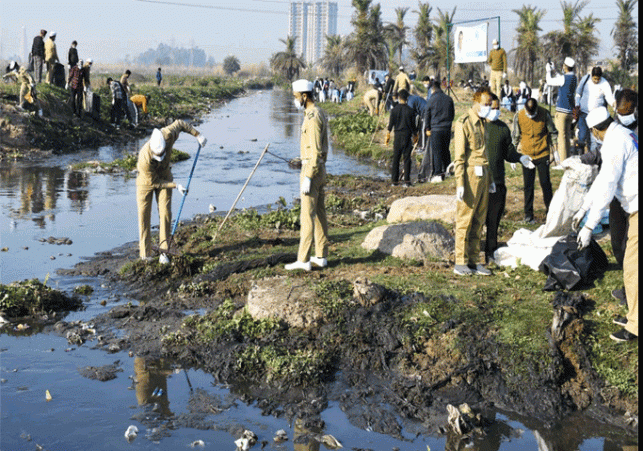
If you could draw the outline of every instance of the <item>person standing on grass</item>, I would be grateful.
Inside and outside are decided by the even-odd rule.
[[[570,57],[566,57],[563,64],[563,69],[564,73],[557,76],[551,76],[552,67],[548,62],[546,66],[546,84],[551,87],[555,86],[559,87],[556,105],[555,122],[559,137],[559,154],[561,163],[569,156],[569,151],[572,138],[572,123],[573,117],[572,113],[575,103],[574,99],[577,83],[577,79],[573,69],[575,64],[574,60]]]
[[[410,174],[411,168],[411,153],[414,143],[418,138],[418,128],[416,123],[414,110],[408,106],[407,102],[409,95],[408,90],[402,89],[397,93],[398,99],[398,104],[391,110],[385,144],[386,146],[390,141],[390,135],[392,130],[394,130],[394,137],[393,152],[391,172],[392,186],[397,186],[399,183],[399,168],[401,156],[403,157],[404,165],[404,185],[408,187],[411,186]]]
[[[161,68],[159,67],[156,73],[157,86],[160,86],[162,81],[162,77]]]
[[[422,164],[422,167],[418,176],[418,181],[424,181],[429,180],[433,183],[439,183],[445,179],[447,168],[451,162],[451,157],[449,149],[451,138],[451,131],[452,125],[455,115],[454,103],[451,97],[443,92],[438,82],[434,82],[432,88],[432,94],[427,104],[423,120],[425,131],[426,139],[430,140],[430,154],[425,154]],[[430,164],[430,172],[428,175],[429,169]],[[428,158],[426,162],[424,160]]]
[[[34,69],[34,76],[37,83],[42,83],[42,72],[43,66],[45,59],[45,50],[44,39],[48,31],[41,29],[39,35],[34,38],[32,46],[32,54]]]

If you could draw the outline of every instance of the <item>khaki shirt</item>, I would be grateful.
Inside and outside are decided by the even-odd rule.
[[[126,97],[129,97],[131,94],[131,89],[129,85],[128,80],[129,77],[125,74],[123,74],[120,80],[120,82],[123,87],[125,91]]]
[[[488,162],[485,151],[485,143],[486,141],[484,121],[479,117],[475,111],[471,108],[468,112],[463,115],[456,121],[455,128],[454,144],[455,148],[454,164],[456,183],[457,187],[464,187],[466,169],[470,166],[488,166]]]
[[[50,38],[45,41],[45,61],[50,62],[58,62],[59,60],[57,53],[56,46],[55,42]]]
[[[171,151],[174,144],[178,138],[181,132],[186,132],[191,134],[196,137],[199,136],[198,131],[182,120],[176,120],[170,125],[161,129],[162,134],[165,140],[165,153],[161,162],[152,158],[152,153],[149,141],[140,149],[137,166],[138,174],[135,184],[154,188],[174,188],[173,177],[170,169]]]
[[[400,72],[396,78],[393,89],[394,94],[398,93],[401,89],[407,90],[410,94],[410,90],[411,82],[406,73],[404,72]]]
[[[502,48],[494,49],[489,52],[488,62],[491,66],[491,70],[498,71],[507,72],[507,60],[506,51]]]
[[[325,181],[326,174],[325,165],[327,159],[328,149],[328,121],[325,111],[313,104],[304,111],[304,119],[301,130],[301,138],[300,151],[302,162],[302,175],[309,178],[320,177],[322,182]]]

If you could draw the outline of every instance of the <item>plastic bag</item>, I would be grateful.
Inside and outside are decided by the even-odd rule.
[[[539,266],[539,270],[549,276],[542,291],[574,290],[592,285],[594,280],[606,270],[608,265],[607,256],[597,242],[592,238],[588,247],[578,251],[577,235],[572,233],[558,241],[554,246],[550,255],[545,258]]]

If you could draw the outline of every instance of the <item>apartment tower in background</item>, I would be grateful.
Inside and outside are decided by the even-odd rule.
[[[289,27],[289,36],[296,38],[295,44],[295,48],[297,55],[301,55],[306,63],[310,65],[314,65],[322,58],[326,43],[326,36],[337,34],[337,14],[338,8],[336,2],[322,1],[324,2],[293,2],[290,4]]]

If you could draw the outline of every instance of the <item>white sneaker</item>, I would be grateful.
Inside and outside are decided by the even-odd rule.
[[[311,265],[310,261],[308,262],[303,262],[298,261],[285,265],[285,269],[289,271],[293,270],[297,270],[300,269],[306,271],[311,271]]]
[[[491,275],[491,271],[479,264],[477,264],[475,268],[476,269],[471,268],[475,275]]]
[[[310,259],[310,263],[322,268],[326,267],[328,265],[327,260],[326,258],[312,257]]]
[[[434,176],[433,176],[430,181],[432,183],[439,183],[443,181],[443,180],[442,176],[438,175]]]
[[[165,253],[162,253],[159,258],[159,263],[162,264],[169,264],[170,261],[168,257]]]

